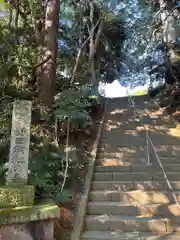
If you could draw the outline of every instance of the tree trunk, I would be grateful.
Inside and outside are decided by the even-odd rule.
[[[163,39],[165,43],[175,43],[176,41],[176,36],[175,21],[174,16],[171,14],[170,13],[168,1],[164,0],[159,0],[161,15],[161,19],[163,27]]]
[[[60,4],[60,0],[48,0],[46,12],[45,23],[45,40],[44,59],[49,59],[44,65],[43,63],[42,69],[41,76],[39,84],[39,98],[41,102],[42,102],[49,107],[52,107],[53,100],[54,94],[55,96],[56,80],[56,61],[58,50],[58,30],[59,20]]]
[[[172,12],[170,15],[170,7],[167,0],[159,0],[160,9],[161,13],[161,18],[163,34],[163,41],[166,45],[167,46],[168,54],[170,58],[171,61],[174,61],[174,53],[173,49],[176,44],[177,34],[177,33],[175,25],[175,19]]]
[[[177,46],[177,34],[175,16],[174,18],[175,10],[170,10],[173,9],[172,1],[171,4],[169,1],[165,0],[159,0],[160,9],[161,13],[161,18],[163,34],[163,41],[166,47],[166,52],[167,58],[166,56],[167,64],[167,72],[166,83],[171,84],[178,81],[179,70],[179,65],[178,54],[179,46]]]
[[[99,43],[100,37],[102,33],[104,21],[100,18],[103,17],[100,15],[98,20],[97,21],[95,25],[94,22],[94,3],[92,2],[89,3],[90,9],[90,22],[91,24],[89,34],[90,38],[89,45],[89,68],[91,75],[91,84],[93,85],[97,85],[97,79],[95,65],[94,57],[97,50],[98,45]],[[97,32],[96,31],[96,27],[98,27]]]

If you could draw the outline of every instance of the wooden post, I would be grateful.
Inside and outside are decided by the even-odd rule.
[[[11,134],[10,150],[9,159],[8,173],[7,178],[7,184],[10,183],[21,183],[26,184],[28,179],[28,167],[29,149],[30,135],[31,113],[32,104],[31,101],[22,100],[18,100],[14,102],[13,107],[12,125]]]

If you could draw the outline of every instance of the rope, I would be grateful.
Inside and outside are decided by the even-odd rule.
[[[137,115],[139,116],[141,123],[143,126],[145,131],[146,137],[146,141],[147,157],[147,165],[151,165],[153,163],[150,163],[150,158],[149,147],[149,143],[150,143],[154,152],[158,163],[162,171],[167,184],[173,197],[176,204],[180,207],[180,204],[176,195],[170,182],[166,173],[159,157],[156,150],[154,145],[144,125],[143,119],[143,115],[136,111],[136,107],[135,102],[132,98],[128,92],[127,90],[128,100],[131,104],[131,105],[134,109],[134,117],[136,120]]]

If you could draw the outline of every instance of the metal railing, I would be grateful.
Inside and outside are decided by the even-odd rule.
[[[139,118],[139,119],[143,128],[144,128],[146,141],[146,145],[147,159],[147,165],[152,165],[152,163],[150,161],[150,157],[149,144],[149,140],[147,139],[151,138],[149,136],[148,130],[147,132],[145,125],[144,126],[143,115],[138,111],[137,110],[135,102],[132,98],[128,91],[126,90],[127,92],[128,100],[130,104],[133,109],[134,118],[136,121],[138,116]]]
[[[173,197],[176,204],[180,207],[180,204],[176,195],[171,184],[165,171],[163,165],[152,141],[146,128],[144,124],[143,117],[143,115],[138,111],[137,110],[135,102],[132,97],[129,93],[127,90],[128,101],[133,109],[134,119],[136,120],[138,115],[140,122],[141,120],[142,127],[144,128],[145,134],[146,143],[147,159],[147,165],[152,165],[150,158],[150,144],[155,155],[157,161],[161,169],[168,186],[171,193]]]

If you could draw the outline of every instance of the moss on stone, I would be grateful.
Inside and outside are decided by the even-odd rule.
[[[30,206],[34,205],[35,194],[35,190],[34,186],[18,184],[19,185],[9,184],[11,185],[0,186],[0,208],[14,207],[19,206]]]
[[[10,224],[23,223],[35,221],[45,220],[56,219],[60,218],[60,210],[58,206],[52,201],[51,200],[49,201],[43,201],[36,205],[32,206],[25,206],[12,208],[8,208],[0,209],[0,224]]]

